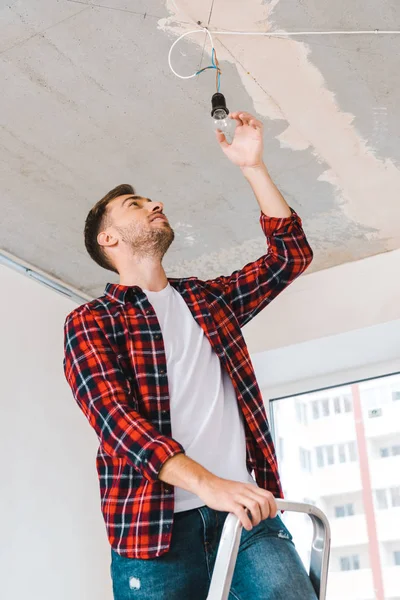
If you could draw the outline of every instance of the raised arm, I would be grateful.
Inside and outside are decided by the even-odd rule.
[[[261,209],[260,223],[267,242],[267,253],[256,261],[250,263],[228,276],[223,276],[204,282],[204,285],[222,296],[230,305],[238,320],[240,327],[244,326],[308,267],[312,260],[313,254],[302,227],[302,220],[289,206],[273,182],[263,161],[263,124],[247,113],[232,113],[230,117],[238,121],[232,145],[227,143],[223,134],[217,132],[217,138],[223,151],[232,162],[239,167],[252,189]]]

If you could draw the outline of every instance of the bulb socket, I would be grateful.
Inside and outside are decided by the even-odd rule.
[[[224,95],[218,92],[213,95],[211,100],[212,104],[212,108],[211,115],[213,117],[216,110],[222,109],[223,110],[229,115],[229,111],[226,105],[226,101]]]

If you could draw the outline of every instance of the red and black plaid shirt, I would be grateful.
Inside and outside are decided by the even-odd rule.
[[[67,316],[64,327],[65,357],[63,362],[65,375],[77,402],[97,434],[100,444],[96,461],[100,485],[102,511],[110,544],[116,552],[126,557],[147,559],[157,557],[169,550],[174,512],[174,489],[157,478],[161,468],[169,458],[186,450],[171,435],[171,426],[167,366],[161,329],[154,310],[141,288],[108,283],[104,295],[77,308]],[[170,278],[169,282],[185,300],[194,318],[204,331],[211,345],[231,377],[244,418],[247,447],[247,467],[254,473],[259,486],[270,491],[277,497],[282,497],[275,453],[262,398],[241,329],[247,323],[307,268],[312,259],[312,252],[302,228],[301,220],[293,210],[289,218],[270,218],[261,213],[260,222],[268,244],[267,254],[230,275],[204,281],[191,277],[182,279]]]

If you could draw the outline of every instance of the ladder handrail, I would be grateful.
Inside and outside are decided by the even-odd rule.
[[[279,511],[284,511],[305,513],[309,515],[313,524],[313,535],[309,577],[319,600],[325,600],[326,596],[327,582],[331,536],[329,522],[322,510],[311,504],[276,499],[277,506]],[[231,513],[227,516],[222,533],[208,595],[206,600],[228,600],[228,598],[239,548],[242,529],[242,525],[236,515]]]

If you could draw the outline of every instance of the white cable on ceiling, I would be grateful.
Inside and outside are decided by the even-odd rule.
[[[179,41],[190,34],[203,32],[207,34],[210,40],[212,49],[214,49],[212,34],[217,35],[239,35],[254,36],[277,37],[285,38],[286,37],[320,35],[318,36],[331,35],[393,35],[400,34],[400,30],[389,31],[376,29],[375,30],[337,31],[314,31],[292,32],[287,32],[283,31],[279,32],[226,31],[210,30],[204,27],[185,32],[174,41],[168,53],[168,63],[171,70],[179,79],[188,79],[196,77],[199,72],[197,71],[189,76],[183,76],[177,73],[172,66],[171,59],[172,50]]]
[[[243,35],[274,36],[282,36],[280,37],[292,36],[325,35],[366,35],[373,34],[371,35],[385,34],[392,35],[400,33],[400,30],[387,31],[376,29],[374,30],[364,30],[347,31],[343,30],[335,31],[318,31],[288,32],[284,31],[280,32],[253,32],[231,31],[211,31],[215,35]]]

